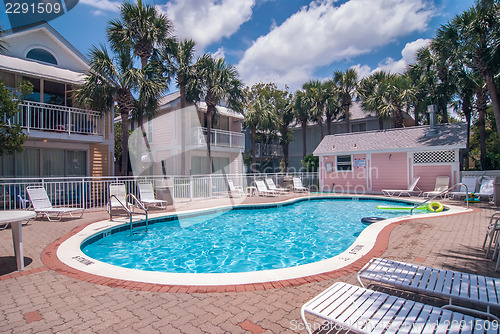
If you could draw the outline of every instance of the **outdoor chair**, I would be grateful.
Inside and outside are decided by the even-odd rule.
[[[422,194],[427,198],[439,195],[443,198],[446,195],[442,193],[449,188],[450,177],[446,176],[437,176],[436,179],[435,187],[433,191],[425,192]]]
[[[138,185],[140,201],[145,207],[146,209],[150,206],[156,206],[160,208],[165,209],[167,208],[167,201],[163,200],[156,199],[153,187],[153,184],[150,182],[139,182]]]
[[[496,212],[498,213],[495,213],[491,216],[483,244],[483,248],[486,252],[486,253],[485,257],[488,258],[493,243],[497,241],[499,232],[500,232],[500,212]],[[486,245],[489,238],[488,248],[486,250]]]
[[[238,196],[238,197],[245,196],[246,194],[246,193],[241,186],[235,186],[233,181],[232,180],[228,180],[229,193],[231,197]]]
[[[36,213],[38,219],[38,216],[46,216],[49,221],[61,221],[63,214],[69,214],[72,218],[80,218],[83,216],[85,209],[81,208],[57,207],[53,207],[51,202],[44,187],[40,186],[28,186],[26,189],[33,209]],[[78,213],[81,215],[78,217],[72,215],[76,214]]]
[[[415,179],[414,180],[410,186],[405,190],[401,190],[383,189],[382,192],[384,195],[392,197],[392,196],[396,196],[398,197],[402,195],[412,196],[413,195],[420,196],[423,192],[416,186],[418,182],[421,178],[419,177]]]
[[[308,192],[309,190],[309,189],[303,186],[300,178],[296,177],[294,177],[293,180],[293,191],[296,192]]]
[[[257,194],[260,196],[278,196],[278,192],[276,191],[269,190],[266,186],[263,180],[255,180],[255,185],[257,189]]]
[[[458,333],[490,333],[487,328],[493,333],[498,333],[498,324],[488,321],[445,309],[374,291],[341,282],[337,282],[330,287],[302,306],[301,311],[302,320],[309,334],[312,334],[313,326],[309,325],[305,317],[306,313],[333,323],[335,326],[324,323],[322,332],[341,333],[347,330],[357,333],[433,333],[437,334]]]
[[[290,191],[289,189],[285,188],[277,187],[275,184],[273,179],[271,178],[266,178],[265,181],[269,190],[274,191],[281,193],[286,193]]]
[[[438,269],[421,265],[411,264],[379,258],[373,258],[359,271],[357,276],[359,282],[364,288],[364,285],[361,279],[393,286],[400,289],[406,290],[429,295],[440,298],[449,299],[449,304],[442,308],[446,308],[458,310],[485,316],[499,320],[498,318],[490,313],[490,307],[498,307],[500,302],[500,279],[443,269]],[[486,307],[486,312],[454,305],[453,302],[461,302],[465,305],[475,305]]]
[[[474,195],[479,198],[486,198],[490,201],[494,200],[493,199],[494,193],[494,179],[483,179],[481,183],[481,184],[479,192],[475,193]]]
[[[123,183],[109,183],[109,200],[107,204],[107,212],[111,215],[113,208],[125,209],[129,211],[133,211],[133,204],[127,201],[128,193],[127,195],[126,185]]]
[[[475,191],[477,183],[478,178],[477,177],[473,177],[467,176],[469,177],[463,177],[461,181],[461,183],[465,184],[467,186],[467,190],[465,186],[461,185],[459,190],[457,191],[453,191],[449,193],[450,198],[459,199],[464,197],[468,197],[470,194],[475,193]]]

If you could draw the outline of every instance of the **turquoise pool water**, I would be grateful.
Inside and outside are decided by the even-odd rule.
[[[409,211],[392,211],[375,209],[379,205],[411,205],[401,202],[373,200],[331,199],[314,199],[276,207],[261,207],[249,209],[238,208],[222,213],[204,214],[200,216],[150,224],[148,232],[141,232],[131,235],[129,230],[104,234],[82,244],[82,250],[87,256],[113,265],[140,270],[179,273],[219,273],[244,272],[291,267],[319,261],[336,256],[352,245],[363,229],[367,226],[360,221],[362,217],[372,216],[391,218],[409,214]]]

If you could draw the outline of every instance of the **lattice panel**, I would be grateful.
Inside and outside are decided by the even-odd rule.
[[[414,153],[413,160],[414,164],[441,163],[450,163],[456,161],[455,152],[456,151],[448,150],[446,151],[438,151],[418,152]]]

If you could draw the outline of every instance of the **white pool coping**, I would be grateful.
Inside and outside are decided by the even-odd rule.
[[[90,224],[82,230],[62,243],[57,250],[57,256],[60,261],[74,269],[87,273],[115,279],[155,284],[174,285],[214,286],[259,283],[294,279],[309,276],[316,275],[341,269],[353,263],[368,253],[374,247],[379,233],[387,226],[400,220],[430,218],[429,214],[421,214],[407,215],[378,222],[370,225],[363,230],[353,244],[343,253],[328,259],[308,264],[288,268],[238,273],[168,273],[124,268],[99,261],[89,257],[81,251],[80,246],[88,238],[96,234],[128,223],[124,218],[114,221],[106,220]],[[232,208],[226,205],[200,210],[190,210],[149,215],[153,218],[174,215],[179,215],[204,211],[225,210]],[[457,206],[446,205],[449,210],[437,213],[432,213],[432,217],[444,216],[452,214],[469,212],[473,210]],[[237,207],[252,207],[266,205],[274,206],[285,203],[304,201],[303,197],[279,202],[260,204],[242,204]],[[378,200],[384,200],[380,197],[370,196],[341,196],[340,198],[348,197],[366,198]],[[311,196],[306,199],[331,198],[339,198],[328,196]],[[407,201],[398,197],[397,201]],[[408,200],[407,202],[415,203],[415,201]]]

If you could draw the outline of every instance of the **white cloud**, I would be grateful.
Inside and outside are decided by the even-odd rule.
[[[212,53],[212,56],[216,59],[221,59],[225,58],[225,49],[223,47],[219,48],[215,53]]]
[[[401,52],[402,58],[398,60],[388,57],[382,62],[378,64],[377,68],[371,70],[369,66],[365,65],[361,66],[360,64],[350,67],[357,71],[359,77],[363,78],[371,74],[379,71],[383,71],[393,73],[403,73],[407,67],[409,65],[414,63],[416,59],[416,54],[420,49],[429,45],[431,41],[430,39],[418,39],[412,42],[407,43]]]
[[[267,35],[259,37],[245,53],[238,66],[239,71],[246,84],[271,81],[281,84],[295,85],[300,84],[311,77],[316,68],[371,52],[408,34],[426,29],[429,21],[433,14],[433,6],[426,0],[351,0],[339,6],[335,6],[335,0],[322,0],[303,7],[279,26],[270,31]]]
[[[175,33],[177,37],[184,38],[189,38],[195,40],[199,49],[203,49],[208,45],[219,40],[224,37],[228,37],[237,32],[240,26],[251,18],[255,0],[173,0],[164,5],[156,7],[161,10],[171,19],[175,28]]]
[[[104,11],[111,11],[118,12],[120,8],[121,4],[121,2],[106,0],[80,0],[79,3],[89,5],[98,9],[98,10],[94,12],[94,15],[99,15]]]

